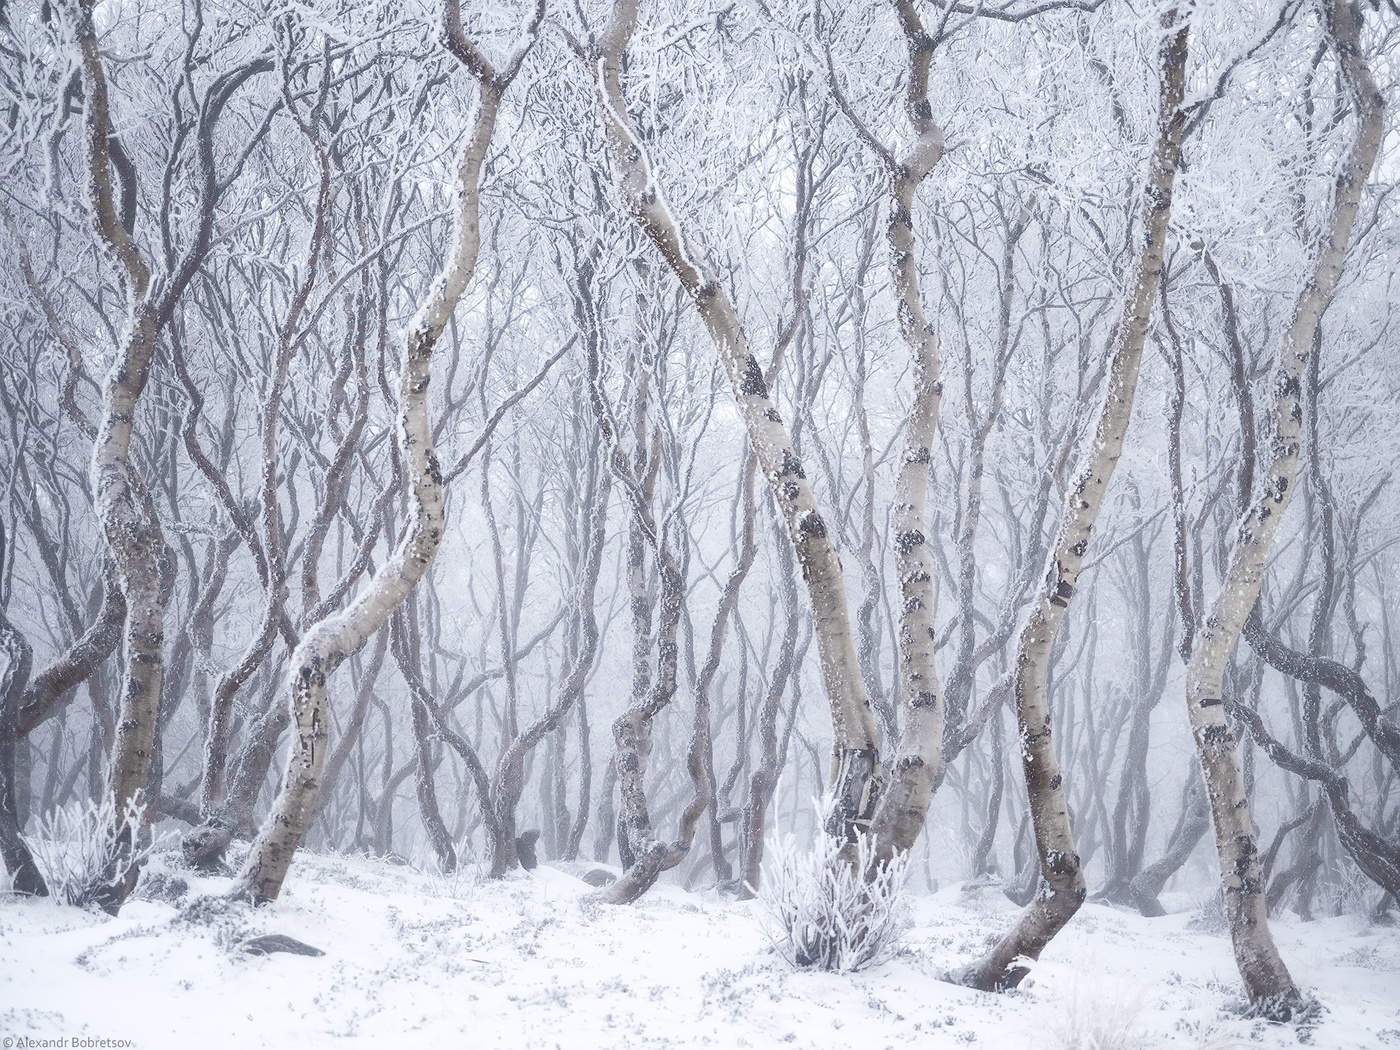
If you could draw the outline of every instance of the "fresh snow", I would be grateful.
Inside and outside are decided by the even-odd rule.
[[[300,852],[279,902],[257,910],[217,898],[230,879],[192,877],[166,856],[153,862],[135,899],[115,919],[40,900],[0,899],[0,1038],[103,1039],[142,1050],[336,1046],[488,1048],[854,1048],[1024,1047],[1039,1050],[1314,1046],[1342,1050],[1400,1047],[1400,931],[1350,916],[1309,922],[1282,917],[1273,930],[1297,980],[1319,997],[1325,1009],[1315,1027],[1305,1030],[1238,1017],[1238,980],[1227,936],[1198,927],[1198,908],[1155,919],[1089,903],[1051,946],[1022,991],[988,995],[943,982],[938,975],[972,961],[991,938],[1008,926],[1016,910],[995,887],[956,886],[912,899],[910,929],[893,960],[853,975],[795,972],[771,949],[762,906],[660,884],[637,905],[615,908],[593,901],[589,885],[549,866],[498,881],[432,875],[378,860]],[[324,957],[244,955],[235,945],[251,936],[286,934],[324,950]]]

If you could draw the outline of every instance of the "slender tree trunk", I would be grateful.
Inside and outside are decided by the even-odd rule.
[[[579,773],[578,806],[572,823],[568,830],[561,858],[566,861],[576,861],[579,855],[582,838],[586,830],[590,815],[591,789],[593,775],[590,746],[590,727],[586,695],[581,695],[577,703],[577,723],[579,743]]]
[[[16,750],[29,744],[19,736],[17,720],[18,705],[32,667],[32,650],[22,633],[10,623],[4,612],[0,608],[0,657],[6,661],[0,676],[0,856],[9,875],[13,892],[47,897],[48,889],[23,838],[18,806]],[[5,527],[0,523],[0,565],[5,561]]]
[[[778,583],[784,612],[783,633],[778,648],[778,660],[757,718],[759,749],[754,769],[749,779],[747,798],[743,807],[740,826],[741,866],[740,896],[746,899],[756,894],[760,885],[767,809],[776,791],[779,774],[785,764],[786,741],[779,738],[778,721],[783,695],[797,668],[799,622],[797,590],[792,556],[788,550],[779,550]]]
[[[899,327],[913,359],[913,392],[897,479],[893,518],[896,570],[900,591],[898,646],[900,695],[906,708],[906,719],[886,791],[880,799],[872,826],[878,860],[912,849],[923,827],[935,784],[942,778],[944,711],[940,698],[935,663],[933,560],[925,532],[927,493],[934,435],[942,390],[936,332],[925,317],[918,282],[913,212],[916,189],[943,156],[943,131],[932,118],[928,92],[928,76],[934,45],[921,22],[913,0],[899,0],[897,8],[908,46],[910,67],[905,111],[917,138],[909,153],[887,164],[890,196],[887,235]]]
[[[1080,857],[1076,852],[1059,762],[1052,744],[1048,686],[1053,647],[1084,562],[1090,537],[1124,443],[1132,409],[1142,352],[1160,277],[1184,119],[1180,109],[1185,84],[1188,26],[1171,7],[1160,16],[1163,37],[1159,52],[1159,100],[1155,142],[1142,197],[1140,217],[1144,240],[1133,270],[1113,337],[1107,387],[1083,463],[1071,486],[1042,589],[1018,638],[1014,685],[1023,769],[1044,886],[1023,912],[1015,927],[982,960],[963,974],[966,983],[985,990],[1014,988],[1029,971],[1017,958],[1035,959],[1078,910],[1086,894]]]
[[[412,703],[411,721],[416,753],[415,788],[421,816],[441,872],[450,873],[457,869],[457,856],[451,837],[441,816],[434,777],[435,763],[429,727],[429,716],[424,702],[415,696]],[[395,661],[404,672],[406,680],[411,677],[420,681],[422,673],[420,636],[417,627],[418,605],[410,594],[403,608],[392,617],[390,628]]]
[[[457,2],[449,0],[444,9],[444,43],[478,82],[478,100],[472,128],[459,156],[456,185],[457,215],[449,260],[406,332],[399,385],[398,450],[410,484],[409,526],[395,551],[346,610],[327,617],[310,627],[292,655],[289,671],[289,706],[294,733],[281,790],[239,874],[234,892],[262,903],[277,899],[292,858],[314,816],[328,742],[327,679],[344,660],[358,650],[388,618],[427,571],[440,543],[444,522],[442,472],[433,448],[427,402],[433,349],[472,277],[480,241],[478,215],[480,169],[488,149],[502,96],[534,40],[542,13],[542,2],[536,11],[524,46],[500,74],[463,34]]]
[[[111,128],[106,78],[99,50],[93,16],[94,0],[80,0],[76,30],[85,99],[85,156],[89,203],[97,235],[119,269],[127,303],[126,327],[115,363],[103,388],[103,414],[94,441],[90,480],[95,509],[126,605],[122,645],[123,674],[118,718],[108,780],[119,822],[129,805],[140,803],[146,785],[157,727],[163,671],[166,590],[162,586],[165,541],[154,507],[130,459],[135,418],[155,350],[156,305],[149,296],[150,269],[114,208],[109,143]],[[135,868],[101,892],[100,905],[115,914],[135,887]],[[129,838],[134,829],[123,827],[122,835]]]
[[[276,458],[281,402],[300,322],[323,260],[331,224],[332,180],[329,154],[316,137],[315,128],[325,97],[315,105],[310,123],[301,126],[318,158],[319,181],[312,230],[303,275],[282,324],[263,409],[260,452],[263,464],[259,494],[263,530],[262,553],[266,569],[263,621],[238,663],[221,676],[212,698],[208,720],[200,805],[206,815],[212,814],[222,801],[233,699],[271,650],[285,614],[286,567],[282,549],[282,526],[278,503]]]
[[[596,592],[606,540],[606,519],[611,490],[611,475],[599,464],[590,492],[585,522],[587,540],[581,560],[573,603],[578,612],[580,641],[559,690],[559,697],[543,714],[507,743],[490,790],[489,804],[492,812],[490,823],[493,840],[490,871],[494,878],[519,865],[515,812],[525,786],[525,763],[530,754],[545,736],[563,724],[563,720],[581,698],[597,654],[599,631],[595,613]]]
[[[18,731],[23,737],[62,707],[61,701],[82,683],[89,680],[112,652],[121,638],[126,617],[126,602],[121,592],[116,570],[108,557],[103,564],[103,590],[101,604],[93,623],[49,667],[34,676],[21,694],[17,713]]]
[[[1356,136],[1335,180],[1332,205],[1309,278],[1297,302],[1279,354],[1267,457],[1259,493],[1242,517],[1221,586],[1195,638],[1187,669],[1186,702],[1209,799],[1234,951],[1248,998],[1272,1015],[1287,1018],[1300,997],[1271,937],[1247,790],[1236,756],[1236,739],[1226,722],[1222,691],[1224,671],[1259,594],[1272,540],[1291,496],[1297,474],[1302,422],[1301,385],[1319,320],[1336,287],[1366,181],[1374,165],[1383,129],[1383,102],[1359,46],[1360,12],[1350,0],[1331,0],[1327,20],[1343,76],[1356,105]]]
[[[1182,868],[1210,827],[1210,817],[1203,787],[1194,779],[1188,785],[1184,801],[1182,818],[1169,840],[1163,856],[1133,877],[1128,886],[1128,896],[1144,916],[1159,917],[1167,913],[1158,899],[1171,877]]]
[[[609,21],[591,58],[616,183],[625,207],[661,254],[694,303],[718,352],[751,444],[781,510],[802,569],[812,607],[822,676],[834,723],[836,819],[843,833],[852,834],[857,821],[868,819],[873,801],[871,787],[878,763],[878,732],[858,666],[839,556],[784,423],[772,401],[761,368],[750,352],[736,309],[721,284],[686,239],[667,205],[643,146],[629,121],[621,80],[622,59],[637,21],[637,0],[615,0]]]

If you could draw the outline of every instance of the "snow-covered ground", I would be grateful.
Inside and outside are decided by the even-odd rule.
[[[1016,911],[995,889],[951,889],[913,900],[912,926],[892,960],[853,976],[792,971],[769,946],[759,906],[660,886],[634,907],[616,908],[593,902],[589,885],[549,867],[498,882],[442,878],[375,860],[299,854],[280,902],[260,910],[209,899],[227,880],[194,878],[183,895],[168,880],[187,875],[153,864],[141,894],[115,919],[41,901],[0,901],[0,1040],[53,1039],[84,1037],[135,1048],[323,1047],[747,1048],[1023,1047],[1035,1050],[1316,1046],[1326,1048],[1400,1047],[1400,929],[1370,927],[1359,917],[1278,922],[1276,934],[1295,975],[1325,1006],[1316,1027],[1304,1031],[1236,1017],[1237,980],[1226,936],[1192,928],[1192,910],[1154,920],[1090,903],[1048,951],[1027,987],[1010,995],[987,995],[945,983],[938,975],[971,960]],[[265,932],[285,934],[325,950],[322,957],[246,955],[235,945]]]

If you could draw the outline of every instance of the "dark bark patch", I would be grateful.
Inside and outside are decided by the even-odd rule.
[[[746,359],[740,379],[739,389],[742,396],[768,397],[768,393],[765,381],[761,370],[755,358],[750,354]]]
[[[1233,747],[1233,741],[1228,727],[1224,725],[1212,724],[1201,728],[1201,739],[1204,746],[1209,750],[1215,752],[1223,751]]]
[[[528,871],[533,870],[538,866],[538,862],[536,850],[536,844],[540,834],[539,830],[532,829],[524,832],[515,839],[516,852],[522,868]]]
[[[777,472],[779,478],[795,477],[800,478],[806,478],[805,473],[800,461],[790,448],[784,448]]]
[[[907,555],[925,542],[925,537],[921,530],[914,529],[898,532],[895,538],[895,546],[897,554],[902,557]]]

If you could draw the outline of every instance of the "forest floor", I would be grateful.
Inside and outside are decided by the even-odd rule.
[[[1126,911],[1089,903],[1053,945],[1019,992],[985,995],[944,982],[939,975],[970,961],[1016,912],[996,889],[954,887],[912,900],[910,928],[892,959],[854,975],[795,972],[771,949],[760,906],[661,886],[631,908],[601,906],[584,883],[549,866],[497,882],[429,875],[381,861],[301,853],[278,903],[258,911],[212,898],[229,880],[195,878],[155,861],[119,919],[35,900],[0,899],[0,1043],[67,1038],[66,1047],[217,1048],[357,1046],[475,1048],[853,1048],[1021,1047],[1042,1050],[1315,1046],[1343,1050],[1400,1047],[1400,932],[1353,917],[1277,922],[1276,937],[1295,975],[1323,1004],[1317,1024],[1304,1030],[1239,1017],[1237,979],[1227,936],[1200,927],[1196,909],[1149,921]],[[285,934],[324,950],[322,957],[247,955],[236,947],[248,937]]]

